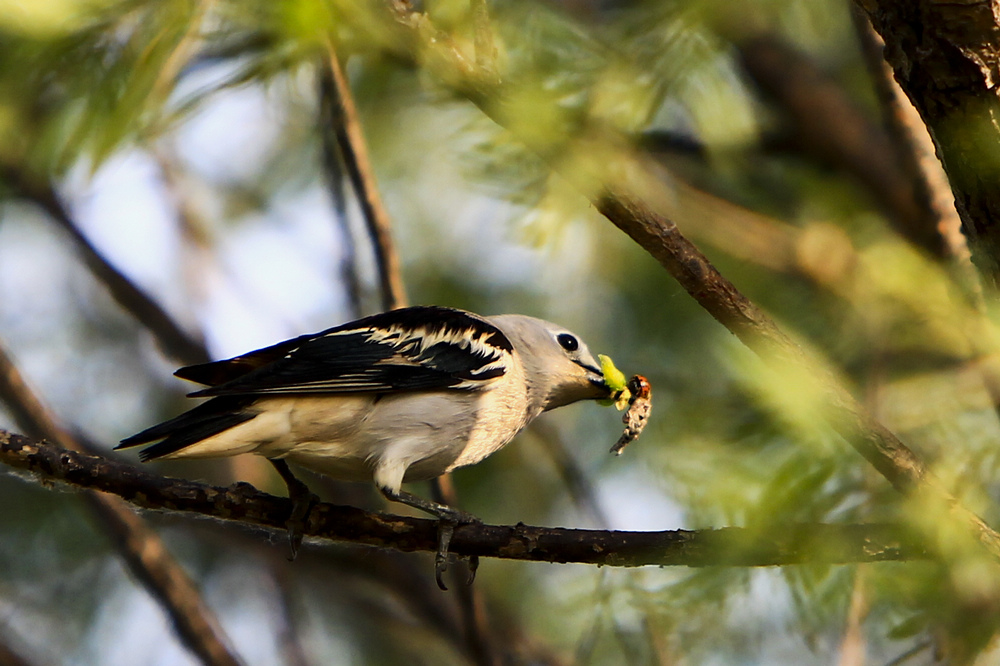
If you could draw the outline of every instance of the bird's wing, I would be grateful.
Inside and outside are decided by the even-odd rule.
[[[190,394],[197,396],[369,392],[390,392],[447,388],[476,389],[485,387],[505,374],[513,351],[510,341],[495,325],[480,317],[464,311],[434,306],[419,306],[374,315],[310,336],[304,336],[225,361],[188,367],[177,372],[178,376],[207,384],[212,387]]]

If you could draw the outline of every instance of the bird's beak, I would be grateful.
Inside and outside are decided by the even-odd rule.
[[[588,364],[580,364],[588,373],[588,380],[593,388],[600,393],[595,397],[603,399],[611,397],[611,390],[606,382],[602,371],[595,366]]]

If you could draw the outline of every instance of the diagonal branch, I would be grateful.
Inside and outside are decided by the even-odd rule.
[[[360,122],[347,79],[335,50],[330,43],[327,52],[326,66],[321,83],[321,101],[325,126],[322,130],[324,137],[334,134],[338,151],[358,200],[375,253],[383,310],[397,309],[408,304],[402,279],[400,259],[392,235],[391,221],[379,194]]]
[[[828,407],[827,417],[834,429],[850,443],[895,489],[904,494],[919,494],[931,499],[967,527],[995,558],[1000,559],[1000,536],[973,513],[957,502],[917,455],[880,423],[832,377],[816,369],[799,346],[784,333],[769,316],[736,289],[680,231],[673,223],[655,211],[643,200],[625,191],[608,188],[594,202],[598,210],[654,257],[700,305],[751,349],[765,359],[787,367],[806,369],[815,379]]]
[[[838,563],[926,559],[931,556],[920,540],[901,526],[885,524],[833,525],[829,524],[781,525],[767,531],[738,528],[633,532],[534,527],[521,524],[510,526],[468,524],[457,527],[449,550],[457,555],[565,563],[570,562],[625,567],[650,565],[667,566],[774,566],[807,563]],[[152,510],[186,512],[250,526],[260,526],[284,532],[291,501],[262,493],[245,483],[222,488],[185,480],[162,477],[101,456],[66,450],[0,429],[0,462],[31,473],[42,481],[59,481],[76,487],[116,494],[136,506]],[[312,510],[304,534],[321,539],[408,551],[437,552],[437,520],[371,513],[356,508],[322,503]]]
[[[574,135],[543,136],[518,122],[511,95],[512,85],[471,67],[446,34],[437,30],[426,16],[397,4],[394,13],[407,38],[401,41],[410,51],[396,54],[418,60],[454,90],[464,95],[501,126],[505,127],[589,197],[596,209],[653,256],[703,308],[763,359],[782,368],[792,368],[811,380],[826,402],[826,419],[897,491],[926,500],[983,545],[995,560],[1000,560],[1000,536],[978,516],[959,503],[916,454],[881,424],[829,373],[818,370],[802,350],[775,322],[728,281],[661,211],[662,187],[652,166],[632,154],[626,141],[597,120],[580,123]],[[935,546],[947,550],[950,538],[941,532],[935,536]],[[569,144],[581,144],[568,160]]]
[[[100,525],[106,530],[131,571],[163,607],[173,622],[174,627],[183,643],[208,666],[239,666],[240,661],[226,644],[221,628],[210,609],[206,606],[194,584],[169,552],[157,534],[119,498],[100,493],[86,492],[83,497]],[[50,438],[64,448],[48,444],[43,445],[54,455],[69,454],[69,449],[81,450],[82,446],[54,418],[30,389],[4,349],[0,346],[0,398],[11,410],[13,416],[38,438]]]
[[[165,354],[184,364],[197,364],[211,360],[203,342],[183,329],[159,304],[106,259],[82,232],[49,181],[33,178],[10,167],[1,169],[0,176],[13,187],[15,193],[39,206],[61,227],[69,234],[86,264],[94,276],[104,284],[116,302],[152,333]]]

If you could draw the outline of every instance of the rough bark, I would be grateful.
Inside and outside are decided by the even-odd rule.
[[[987,284],[995,288],[1000,287],[1000,101],[996,88],[1000,75],[1000,6],[996,0],[977,2],[943,2],[932,0],[860,0],[861,5],[885,43],[885,58],[892,67],[895,77],[926,123],[949,178],[964,231],[970,242],[973,260]]]
[[[734,528],[632,532],[476,524],[457,526],[449,549],[457,555],[565,563],[569,562],[628,567],[648,565],[671,566],[763,566],[925,559],[931,556],[919,539],[900,526],[885,524],[836,525],[824,524],[774,525],[759,529]],[[113,493],[140,508],[190,513],[283,531],[291,508],[290,500],[261,493],[246,483],[224,488],[159,476],[101,456],[75,452],[0,430],[0,461],[12,467],[27,471],[44,481],[58,481],[81,488]],[[407,551],[437,551],[437,525],[435,520],[371,513],[356,508],[323,503],[313,508],[304,531],[308,537]]]

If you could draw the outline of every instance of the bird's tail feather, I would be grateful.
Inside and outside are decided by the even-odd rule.
[[[227,397],[213,399],[172,419],[153,426],[121,441],[115,450],[133,447],[158,440],[163,440],[139,452],[139,457],[144,462],[176,452],[188,446],[252,419],[256,416],[255,412],[244,409],[251,401]]]

